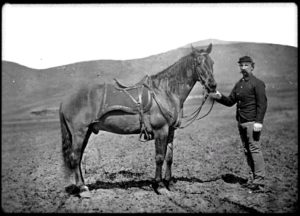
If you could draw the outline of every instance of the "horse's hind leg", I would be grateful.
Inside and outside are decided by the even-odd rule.
[[[85,191],[89,189],[85,186],[83,175],[82,176],[81,162],[85,147],[86,147],[88,140],[91,134],[91,132],[88,128],[84,128],[84,129],[77,130],[73,137],[74,143],[73,151],[75,168],[74,167],[76,186],[80,187],[80,191]]]
[[[172,172],[173,154],[173,142],[175,130],[173,129],[169,129],[169,133],[167,141],[167,149],[165,161],[166,161],[165,181],[165,185],[168,190],[170,190],[169,187],[170,182],[172,177]]]

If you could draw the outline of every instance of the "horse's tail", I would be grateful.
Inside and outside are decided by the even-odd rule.
[[[65,167],[67,167],[69,170],[74,168],[72,161],[73,161],[72,144],[72,135],[65,118],[62,109],[62,103],[60,104],[59,113],[60,123],[61,127],[62,143],[62,150]]]

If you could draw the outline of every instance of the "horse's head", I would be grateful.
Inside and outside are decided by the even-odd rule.
[[[213,73],[213,65],[214,63],[212,59],[210,58],[209,53],[211,52],[212,48],[212,44],[210,44],[206,50],[201,49],[201,50],[195,49],[197,48],[192,47],[192,55],[194,59],[195,71],[196,71],[197,81],[200,81],[201,83],[206,89],[209,93],[211,92],[215,92],[217,84],[214,78]]]

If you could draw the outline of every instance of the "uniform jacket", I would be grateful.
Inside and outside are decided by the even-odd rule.
[[[267,107],[267,99],[265,89],[265,83],[259,79],[254,76],[253,74],[249,74],[249,76],[241,79],[236,83],[233,89],[228,97],[222,95],[221,99],[216,100],[220,103],[227,106],[232,106],[237,102],[236,118],[238,122],[242,123],[252,121],[258,122],[259,123],[263,123],[263,121]]]

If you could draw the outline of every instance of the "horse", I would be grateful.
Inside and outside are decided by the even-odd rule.
[[[62,144],[62,153],[65,167],[70,171],[69,175],[75,172],[75,181],[80,193],[89,190],[85,184],[81,169],[81,160],[91,134],[96,134],[101,130],[119,134],[137,134],[144,135],[149,141],[154,139],[155,147],[155,161],[156,165],[155,176],[153,180],[153,185],[154,189],[160,187],[168,187],[172,177],[173,147],[173,142],[175,130],[180,126],[183,113],[183,107],[184,103],[195,84],[199,81],[205,90],[207,95],[211,92],[215,92],[217,84],[213,75],[213,61],[209,55],[212,49],[212,43],[206,49],[202,49],[191,47],[191,52],[170,66],[158,73],[150,76],[147,76],[135,85],[127,87],[118,82],[114,83],[98,83],[91,85],[86,85],[74,92],[66,99],[60,103],[59,114],[61,128]],[[165,176],[162,180],[162,167],[165,160],[166,164]]]

